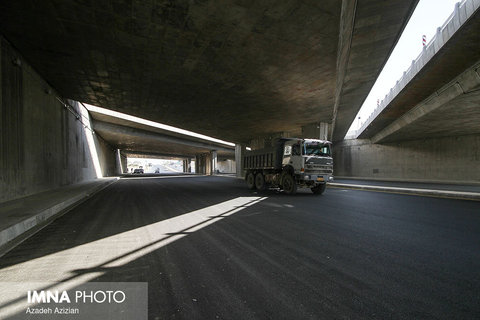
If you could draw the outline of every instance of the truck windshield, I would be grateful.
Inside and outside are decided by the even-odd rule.
[[[330,157],[331,155],[330,146],[329,144],[315,143],[305,143],[304,146],[304,155],[309,156],[325,156]]]

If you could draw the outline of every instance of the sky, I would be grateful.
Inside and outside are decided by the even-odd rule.
[[[381,101],[397,81],[410,66],[413,60],[416,59],[422,50],[422,36],[426,34],[427,45],[435,34],[438,27],[442,26],[445,21],[454,11],[455,3],[460,2],[457,0],[420,0],[405,29],[385,66],[352,124],[347,135],[353,134],[354,130],[358,129],[363,122],[368,119],[369,115],[373,112],[377,104],[377,98]]]

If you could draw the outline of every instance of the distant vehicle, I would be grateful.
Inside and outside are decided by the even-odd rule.
[[[269,186],[282,188],[286,194],[295,194],[297,187],[303,187],[310,188],[314,194],[322,194],[326,188],[326,183],[333,180],[333,161],[331,153],[331,142],[323,140],[312,139],[280,138],[274,142],[273,147],[247,152],[244,158],[243,165],[246,172],[245,180],[249,189],[255,189],[262,190]]]
[[[142,169],[135,169],[133,173],[136,174],[143,174],[144,172],[144,170]]]

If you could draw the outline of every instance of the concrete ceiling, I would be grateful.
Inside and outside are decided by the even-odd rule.
[[[418,0],[343,0],[311,0],[284,0],[256,1],[252,0],[140,1],[47,0],[43,2],[16,0],[0,2],[0,31],[22,54],[39,73],[65,97],[234,142],[248,142],[254,138],[278,132],[296,131],[302,126],[315,122],[335,123],[334,137],[343,137],[402,31]],[[141,150],[149,147],[139,141],[135,141]],[[104,131],[105,136],[115,134]]]

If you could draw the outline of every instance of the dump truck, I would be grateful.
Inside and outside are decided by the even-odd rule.
[[[298,188],[310,188],[313,194],[319,195],[325,192],[327,182],[333,181],[333,163],[331,147],[332,143],[330,141],[314,139],[286,138],[279,138],[272,143],[272,147],[256,150],[246,152],[243,158],[243,166],[247,188],[252,189],[263,190],[269,187],[282,189],[286,194],[295,194]]]

